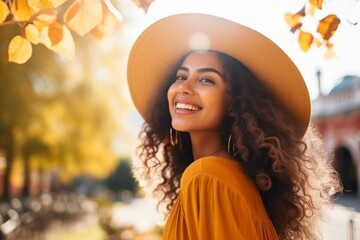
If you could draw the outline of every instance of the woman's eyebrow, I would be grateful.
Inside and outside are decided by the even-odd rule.
[[[208,67],[204,67],[206,68],[202,68],[195,70],[198,72],[203,73],[208,72],[212,72],[217,74],[223,79],[224,79],[224,75],[221,72],[214,68]],[[179,67],[179,69],[180,70],[184,71],[189,72],[189,69],[186,67],[183,66]]]

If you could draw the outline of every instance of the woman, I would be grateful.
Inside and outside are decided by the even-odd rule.
[[[304,80],[296,67],[284,52],[271,41],[256,31],[225,19],[204,14],[189,13],[175,15],[159,20],[144,31],[135,42],[130,54],[128,66],[128,78],[131,95],[135,105],[145,121],[142,132],[139,156],[146,170],[142,177],[151,182],[155,180],[155,173],[161,173],[161,181],[154,187],[154,192],[167,207],[169,213],[164,232],[164,239],[317,239],[316,222],[320,208],[325,203],[331,203],[331,196],[340,190],[337,176],[310,122],[310,100]]]

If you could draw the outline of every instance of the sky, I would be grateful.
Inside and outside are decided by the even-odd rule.
[[[348,22],[360,22],[360,0],[325,0],[321,11],[317,11],[314,19],[320,19],[331,13],[335,13],[342,21],[332,39],[332,41],[335,45],[334,50],[335,57],[331,59],[325,59],[325,47],[319,48],[312,46],[307,53],[302,52],[299,47],[297,41],[297,35],[291,33],[284,19],[284,13],[289,12],[294,13],[301,9],[305,4],[306,0],[155,0],[150,7],[146,14],[140,9],[130,9],[125,0],[123,0],[123,8],[127,8],[127,14],[131,13],[137,20],[137,27],[132,26],[129,28],[130,44],[147,25],[162,17],[176,13],[185,12],[203,12],[221,16],[240,23],[255,29],[268,37],[276,43],[285,51],[298,67],[304,78],[308,87],[311,99],[315,99],[318,95],[319,90],[317,82],[316,71],[319,69],[322,73],[321,77],[322,79],[321,91],[326,94],[337,84],[343,75],[350,74],[360,75],[360,24],[353,25]],[[310,31],[316,31],[316,26],[314,21],[304,22],[304,28]]]

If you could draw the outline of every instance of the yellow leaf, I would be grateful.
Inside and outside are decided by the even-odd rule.
[[[32,53],[32,47],[30,42],[24,38],[19,35],[16,35],[10,42],[8,49],[8,58],[9,62],[14,62],[20,64],[24,63],[31,57]]]
[[[64,56],[70,60],[73,61],[75,57],[75,44],[71,33],[67,27],[59,24],[60,25],[62,29],[63,35],[62,39],[55,45],[52,44],[51,39],[49,35],[49,25],[48,27],[44,27],[41,31],[41,43],[42,43],[51,50],[60,55]]]
[[[69,29],[65,26],[63,26],[63,30],[64,34],[62,41],[61,41],[56,45],[53,47],[55,52],[63,56],[72,61],[74,61],[75,57],[75,43],[72,34]]]
[[[301,28],[302,24],[301,19],[302,21],[302,16],[295,14],[290,13],[286,13],[284,17],[286,22],[290,27],[291,28],[290,31],[294,33],[294,32],[300,28]]]
[[[101,23],[102,19],[102,8],[101,1],[97,0],[77,0],[69,7],[64,15],[64,21],[68,27],[77,33],[82,36]]]
[[[45,9],[41,10],[41,13],[35,18],[39,21],[41,21],[47,23],[53,23],[57,18],[57,11],[54,9],[48,8],[50,9]]]
[[[306,52],[308,51],[310,47],[313,42],[313,35],[310,33],[301,31],[299,34],[298,39],[299,44],[302,51]]]
[[[48,27],[51,24],[56,21],[57,17],[57,11],[54,9],[43,9],[39,15],[34,19],[33,23],[37,28],[40,32],[44,27]]]
[[[29,6],[26,0],[15,0],[13,1],[12,2],[12,12],[16,20],[28,20],[36,11]]]
[[[314,16],[316,12],[316,10],[319,8],[314,7],[316,6],[311,5],[308,10],[308,14],[309,12],[310,16]]]
[[[94,37],[99,40],[103,38],[103,37],[111,32],[112,32],[119,20],[123,20],[122,19],[121,13],[115,12],[117,10],[113,8],[111,9],[108,8],[110,7],[114,7],[111,5],[109,6],[109,2],[111,1],[105,1],[107,2],[102,2],[103,16],[102,22],[90,31],[91,35]]]
[[[309,1],[311,5],[316,7],[320,9],[322,9],[323,0],[309,0]]]
[[[295,32],[299,29],[301,28],[302,24],[302,20],[305,15],[306,15],[305,10],[305,6],[304,6],[297,12],[295,14],[287,12],[284,16],[286,23],[290,26],[291,30],[291,32]]]
[[[47,26],[42,26],[40,30],[40,43],[44,44],[46,47],[52,50],[52,46],[51,41],[49,35],[49,25],[45,25]]]
[[[63,27],[59,23],[55,21],[55,22],[50,25],[49,26],[49,32],[48,32],[50,40],[52,45],[56,45],[62,40],[64,35],[63,31]]]
[[[49,8],[55,8],[59,6],[68,0],[27,0],[29,5],[30,6],[34,8],[42,9]]]
[[[0,23],[4,22],[5,21],[7,17],[10,12],[6,4],[7,3],[5,3],[1,1],[0,2]]]
[[[322,38],[326,41],[328,41],[332,36],[337,29],[337,28],[340,23],[340,19],[334,14],[330,14],[321,20],[318,26],[317,31],[317,32],[321,34]]]
[[[31,42],[31,43],[36,45],[37,44],[40,42],[40,33],[38,29],[35,25],[31,24],[28,24],[25,28],[25,35],[27,40]]]

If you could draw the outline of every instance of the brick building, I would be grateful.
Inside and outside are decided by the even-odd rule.
[[[348,75],[343,77],[339,83],[331,90],[329,94],[325,96],[320,93],[317,99],[312,102],[312,120],[318,128],[324,139],[326,148],[335,154],[334,165],[339,172],[343,183],[345,194],[360,195],[360,77]],[[318,75],[319,85],[320,87],[320,72]]]

